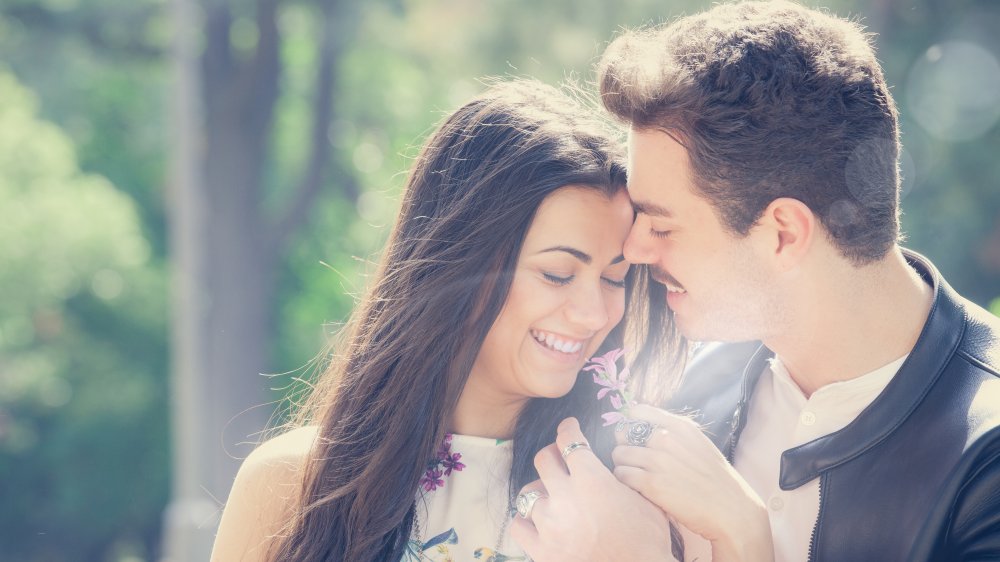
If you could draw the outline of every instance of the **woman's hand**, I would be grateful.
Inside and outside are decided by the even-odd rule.
[[[618,481],[586,445],[570,445],[576,443],[587,444],[576,419],[568,418],[560,424],[555,443],[541,450],[534,459],[541,480],[525,485],[521,492],[534,491],[544,494],[534,502],[528,519],[516,515],[511,527],[511,535],[536,562],[563,562],[571,560],[617,561],[630,562],[672,560],[668,518],[661,510],[634,490]]]
[[[670,515],[676,522],[712,542],[713,561],[744,560],[773,560],[773,548],[766,508],[758,496],[691,419],[645,405],[637,405],[629,409],[630,420],[645,421],[655,426],[645,446],[629,445],[626,439],[626,430],[615,433],[619,444],[613,452],[614,474],[623,483],[640,493]]]

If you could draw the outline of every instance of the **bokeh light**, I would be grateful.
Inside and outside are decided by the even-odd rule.
[[[1000,118],[1000,63],[990,51],[975,43],[964,41],[950,41],[933,45],[914,63],[909,73],[905,95],[909,115],[931,135],[946,141],[966,141],[979,138],[993,127]]]

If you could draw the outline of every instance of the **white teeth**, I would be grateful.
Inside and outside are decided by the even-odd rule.
[[[535,340],[549,348],[560,352],[569,354],[579,352],[583,347],[584,341],[563,340],[550,333],[548,333],[532,330],[531,335]]]
[[[679,293],[681,294],[686,293],[686,290],[669,285],[666,285],[668,292],[675,293]]]

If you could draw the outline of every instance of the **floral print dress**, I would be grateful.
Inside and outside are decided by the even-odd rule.
[[[529,560],[522,550],[509,536],[509,475],[512,459],[512,441],[452,434],[448,434],[421,480],[416,505],[416,523],[402,562],[432,561],[437,562],[500,562]]]

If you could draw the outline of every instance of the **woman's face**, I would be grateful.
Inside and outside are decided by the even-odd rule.
[[[543,200],[527,233],[517,263],[510,291],[504,306],[488,333],[474,364],[466,389],[500,400],[522,400],[529,397],[560,397],[570,391],[584,362],[594,354],[611,329],[621,321],[625,305],[624,280],[629,267],[622,257],[623,245],[633,221],[633,210],[624,189],[610,199],[593,188],[568,186],[555,191]]]

